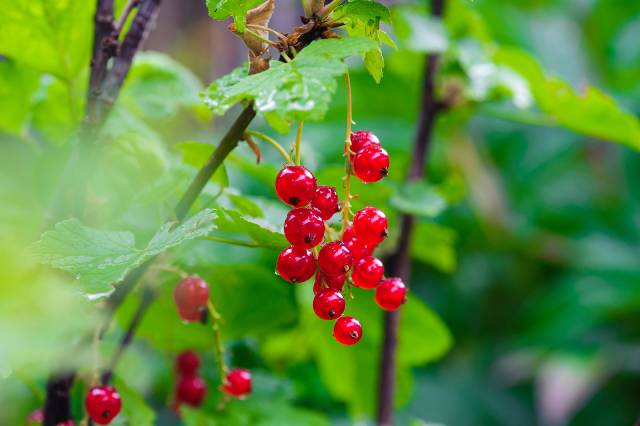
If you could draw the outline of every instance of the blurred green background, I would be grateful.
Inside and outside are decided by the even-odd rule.
[[[391,236],[377,252],[382,257],[394,249],[399,211],[417,209],[421,213],[412,247],[413,269],[411,301],[403,308],[399,349],[397,425],[423,425],[632,425],[640,413],[640,161],[640,127],[634,117],[640,112],[640,2],[627,0],[447,0],[444,25],[428,19],[428,4],[390,2],[396,30],[388,29],[399,49],[385,48],[385,78],[377,85],[356,59],[352,64],[355,128],[373,130],[393,157],[390,178],[371,187],[356,183],[357,205],[374,204],[385,210],[391,219]],[[194,348],[203,355],[210,392],[203,410],[185,412],[186,425],[373,425],[382,315],[363,291],[347,309],[362,320],[366,336],[356,348],[343,348],[333,341],[329,326],[312,316],[310,285],[291,287],[273,274],[275,258],[285,242],[278,232],[287,209],[276,201],[272,182],[283,161],[265,145],[263,163],[257,166],[250,150],[242,143],[211,181],[193,211],[212,206],[220,215],[214,235],[251,241],[261,248],[236,247],[205,240],[190,241],[170,251],[166,261],[204,277],[223,316],[228,362],[254,371],[255,391],[248,401],[234,401],[222,415],[215,410],[219,397],[210,328],[180,323],[170,295],[177,276],[160,270],[147,277],[162,289],[115,374],[126,408],[115,424],[181,424],[167,406],[173,387],[172,360],[181,349]],[[89,339],[105,310],[68,274],[40,267],[29,251],[30,245],[59,220],[51,206],[70,202],[58,187],[83,110],[93,15],[93,1],[41,0],[31,5],[0,0],[0,95],[0,401],[0,425],[22,425],[30,412],[41,406],[47,376],[51,368],[80,367],[81,376],[74,389],[74,413],[81,419],[82,395],[96,358]],[[210,20],[203,1],[164,0],[157,22],[102,133],[98,167],[87,183],[90,190],[81,222],[90,227],[133,232],[139,249],[153,235],[238,110],[212,121],[198,95],[212,80],[243,64],[247,50],[221,23]],[[426,51],[442,54],[437,91],[456,105],[438,118],[429,155],[428,188],[406,194],[401,186],[414,137]],[[302,160],[324,184],[340,186],[345,108],[344,86],[341,81],[325,121],[304,125]],[[136,305],[137,292],[128,298],[97,352],[107,361]],[[284,31],[299,23],[299,2],[280,0],[271,27]],[[258,119],[250,127],[270,133],[288,148],[294,135],[278,135]],[[613,99],[590,92],[594,85]]]

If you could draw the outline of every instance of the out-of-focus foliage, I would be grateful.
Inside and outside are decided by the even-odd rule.
[[[239,71],[214,83],[205,97],[224,97],[221,86],[238,91],[222,112],[234,115],[232,104],[263,96],[253,83],[259,77],[283,86],[275,119],[254,121],[252,128],[287,130],[288,120],[324,117],[322,122],[305,124],[301,158],[323,184],[340,186],[346,100],[341,80],[346,56],[364,54],[364,61],[348,61],[353,89],[355,128],[375,131],[392,157],[390,177],[375,185],[353,184],[355,209],[373,203],[389,213],[391,236],[377,251],[382,258],[393,250],[401,211],[418,215],[411,242],[412,294],[402,312],[398,359],[398,424],[495,425],[571,424],[576,425],[633,424],[637,415],[638,370],[640,254],[640,132],[638,123],[640,84],[640,4],[616,0],[446,1],[444,20],[431,19],[423,1],[387,7],[365,0],[354,0],[331,15],[344,18],[347,36],[366,36],[371,39],[337,55],[333,47],[355,42],[356,38],[312,44],[288,64],[275,65],[265,76],[247,77]],[[220,397],[209,326],[180,323],[171,295],[179,276],[167,269],[151,269],[142,281],[158,285],[158,296],[114,374],[126,404],[117,424],[181,424],[168,406],[174,387],[173,360],[178,351],[189,347],[201,352],[209,394],[202,409],[183,412],[185,425],[343,425],[373,417],[383,318],[365,291],[356,291],[346,313],[360,317],[365,328],[361,344],[351,348],[340,347],[331,337],[330,325],[312,316],[310,284],[292,287],[273,274],[276,254],[286,244],[280,228],[287,209],[273,196],[273,180],[283,161],[265,144],[261,165],[243,143],[206,186],[190,215],[206,210],[207,221],[186,239],[180,228],[170,228],[175,203],[228,124],[216,121],[212,134],[200,97],[204,82],[188,69],[203,62],[194,46],[211,23],[203,3],[192,7],[201,20],[178,30],[192,52],[148,52],[138,55],[111,116],[95,142],[98,148],[83,210],[66,222],[55,213],[78,200],[58,185],[77,171],[65,169],[80,141],[75,136],[83,115],[94,2],[67,0],[25,2],[0,0],[0,288],[0,399],[13,409],[0,412],[0,424],[22,424],[28,412],[42,405],[42,392],[50,367],[69,365],[80,368],[81,379],[74,389],[74,414],[81,419],[83,393],[94,366],[90,341],[102,314],[102,302],[88,300],[82,275],[98,276],[102,293],[131,266],[162,250],[161,262],[201,276],[211,285],[211,298],[225,320],[222,331],[228,363],[253,370],[256,389],[248,401],[232,401],[222,413],[216,410]],[[441,54],[436,92],[453,106],[436,120],[427,180],[403,185],[414,136],[426,52]],[[84,238],[58,265],[82,278],[37,265],[31,246],[36,241],[57,257],[65,253],[57,247],[83,235],[109,239],[112,246]],[[135,291],[122,305],[98,352],[104,362],[110,357],[141,296]],[[218,20],[233,17],[242,30],[244,12],[260,2],[208,1],[209,13]],[[296,108],[310,99],[318,109],[308,116]],[[152,33],[175,38],[176,28],[156,27]],[[164,237],[177,237],[158,246],[150,243],[160,228]],[[294,75],[297,61],[315,68]],[[277,136],[287,149],[294,135]],[[220,62],[229,57],[217,50],[210,55]],[[113,264],[94,263],[96,253]]]

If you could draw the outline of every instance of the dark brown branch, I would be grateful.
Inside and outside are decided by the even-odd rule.
[[[100,96],[101,102],[101,106],[104,110],[100,113],[103,117],[107,115],[115,102],[125,78],[132,64],[133,59],[141,44],[146,37],[150,29],[150,24],[154,19],[157,13],[161,0],[141,0],[138,10],[129,30],[124,39],[114,60],[113,66],[105,78]]]
[[[435,80],[439,57],[435,54],[430,54],[426,57],[421,103],[413,152],[407,177],[407,181],[413,181],[422,179],[424,175],[428,151],[431,141],[434,121],[442,106],[436,98],[435,87]],[[396,365],[396,355],[399,317],[400,311],[394,311],[385,313],[383,333],[382,353],[379,374],[378,413],[378,425],[383,426],[393,426],[393,409],[395,393]],[[405,283],[409,284],[411,275],[410,252],[411,236],[414,224],[414,216],[404,214],[401,219],[400,235],[398,245],[387,261],[387,270],[389,275],[400,277]],[[432,14],[437,17],[443,17],[444,0],[432,0]]]
[[[70,389],[74,379],[74,373],[65,372],[50,377],[47,386],[47,393],[44,410],[44,417],[43,426],[53,426],[71,419],[70,400]]]

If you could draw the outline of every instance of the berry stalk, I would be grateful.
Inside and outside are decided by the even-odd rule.
[[[216,363],[222,384],[224,384],[225,378],[228,370],[224,361],[224,351],[222,345],[219,325],[221,320],[221,317],[210,299],[207,303],[207,308],[211,317],[212,323],[212,327],[214,335],[214,344],[216,355]]]
[[[348,226],[350,221],[351,207],[350,201],[351,197],[350,193],[351,187],[351,176],[352,172],[351,159],[352,152],[351,147],[352,108],[352,95],[350,79],[348,71],[345,74],[345,79],[347,98],[346,131],[344,146],[345,168],[344,189],[345,187],[345,198],[343,204],[343,222],[341,234],[343,235],[345,230]]]

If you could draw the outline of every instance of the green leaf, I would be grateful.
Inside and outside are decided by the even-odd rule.
[[[96,2],[83,0],[33,0],[29,1],[2,1],[2,26],[0,30],[0,54],[26,64],[38,70],[50,73],[68,82],[77,76],[80,70],[88,65],[92,39],[93,17]]]
[[[152,426],[155,424],[156,416],[154,410],[148,406],[141,395],[124,381],[117,377],[114,377],[114,384],[123,401],[122,408],[122,413],[117,420],[121,420],[123,416],[127,420],[123,423],[129,426]]]
[[[121,101],[128,109],[143,117],[159,119],[171,117],[182,107],[194,107],[200,105],[199,94],[202,89],[202,84],[191,71],[167,55],[157,52],[146,51],[136,54],[135,60],[127,77],[126,82],[122,90]]]
[[[215,114],[222,115],[231,107],[241,102],[253,101],[256,111],[262,114],[273,128],[281,132],[286,132],[293,120],[318,121],[324,117],[337,86],[335,78],[343,75],[348,69],[343,59],[355,55],[362,55],[377,48],[376,42],[362,37],[349,37],[341,39],[328,39],[315,41],[303,50],[289,63],[271,62],[271,68],[255,75],[248,75],[246,69],[238,69],[212,83],[205,93],[205,102]]]
[[[447,50],[449,43],[447,31],[442,21],[427,14],[425,10],[421,8],[410,6],[401,6],[393,8],[393,15],[394,29],[401,47],[408,50],[426,53],[441,53]]]
[[[38,73],[34,70],[28,67],[22,66],[11,60],[7,59],[0,59],[0,130],[17,134],[23,133],[30,109],[32,100],[32,96],[38,86]]]
[[[54,230],[45,232],[39,241],[33,245],[33,249],[41,262],[73,274],[80,283],[82,292],[88,296],[97,297],[106,295],[113,290],[113,286],[121,281],[130,270],[138,266],[148,259],[185,241],[204,236],[215,228],[214,220],[217,216],[210,210],[203,210],[176,227],[174,223],[164,224],[144,249],[136,249],[134,235],[129,232],[108,231],[83,226],[77,219],[69,219],[56,224]]]
[[[214,145],[196,141],[186,141],[174,145],[182,154],[182,161],[194,167],[199,168],[203,166],[212,154],[215,149]],[[229,179],[226,166],[225,166],[224,162],[209,180],[217,184],[222,188],[225,188],[229,186]]]
[[[209,14],[213,19],[220,20],[224,20],[232,16],[238,31],[243,32],[246,24],[246,15],[249,10],[254,8],[264,1],[262,0],[207,0],[206,3]]]
[[[430,264],[443,271],[450,273],[454,271],[457,265],[455,247],[455,243],[457,239],[457,234],[453,229],[433,223],[422,222],[415,225],[411,246],[411,257],[425,263]]]
[[[640,151],[640,121],[631,113],[622,109],[611,97],[594,87],[586,87],[582,93],[578,93],[566,83],[556,78],[548,77],[538,62],[527,53],[515,48],[496,49],[493,59],[496,63],[504,65],[514,70],[527,81],[539,108],[558,125],[582,134],[624,144]]]
[[[438,188],[423,181],[406,183],[399,187],[397,191],[389,201],[392,206],[404,213],[432,218],[437,216],[446,209],[448,204],[446,199],[438,189]]]
[[[389,23],[391,20],[391,16],[388,7],[378,2],[368,0],[353,0],[343,4],[333,12],[334,19],[338,21],[348,23],[361,22],[367,24],[374,24],[378,25],[380,21]]]
[[[81,119],[81,110],[76,103],[70,90],[69,84],[50,75],[41,75],[40,81],[40,85],[33,98],[33,104],[31,112],[31,125],[38,133],[42,135],[47,142],[57,145],[63,145],[69,142],[74,134],[78,124]]]
[[[280,250],[287,246],[288,244],[282,233],[276,230],[268,223],[264,219],[246,216],[236,211],[221,208],[217,210],[219,215],[216,221],[219,230],[222,231],[241,234],[247,236],[261,247],[274,249],[275,250]]]

